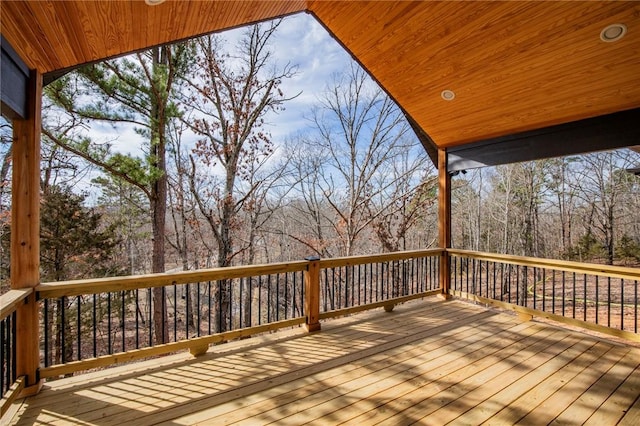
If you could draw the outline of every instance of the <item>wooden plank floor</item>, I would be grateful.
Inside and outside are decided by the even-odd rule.
[[[511,315],[461,302],[431,298],[399,306],[391,314],[378,310],[324,323],[322,332],[310,334],[295,330],[218,346],[196,360],[184,354],[47,383],[40,394],[23,402],[12,422],[21,425],[100,425],[283,424],[287,425],[316,424],[394,425],[423,424],[591,424],[595,425],[640,424],[640,348],[630,347],[536,321],[523,322]]]

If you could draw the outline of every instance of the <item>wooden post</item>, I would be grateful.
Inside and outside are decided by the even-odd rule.
[[[319,320],[320,292],[320,257],[309,257],[305,259],[309,261],[307,269],[304,273],[305,293],[305,304],[306,320],[305,327],[308,332],[320,331],[321,327]]]
[[[451,280],[450,267],[450,259],[446,249],[451,248],[451,177],[448,172],[447,167],[447,153],[445,149],[438,149],[438,170],[439,178],[438,201],[439,247],[445,250],[440,256],[439,272],[440,286],[441,290],[440,297],[446,299],[450,298],[450,284]]]
[[[31,71],[28,90],[28,102],[26,119],[13,119],[12,192],[11,242],[11,289],[35,287],[39,284],[39,278],[40,178],[40,139],[41,117],[42,77],[38,71]],[[39,310],[34,291],[17,310],[17,376],[26,376],[26,386],[20,396],[32,395],[40,391],[41,383],[38,372],[40,358],[39,349]]]

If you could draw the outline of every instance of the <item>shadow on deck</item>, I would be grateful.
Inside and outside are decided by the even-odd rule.
[[[512,315],[454,300],[446,302],[433,298],[397,306],[392,314],[378,310],[324,323],[322,332],[307,334],[298,329],[213,347],[206,355],[196,358],[181,354],[51,382],[37,396],[26,399],[13,419],[14,424],[62,425],[165,424],[169,425],[204,424],[344,424],[461,424],[545,424],[554,422],[560,424],[640,424],[640,349],[536,321],[522,322]]]

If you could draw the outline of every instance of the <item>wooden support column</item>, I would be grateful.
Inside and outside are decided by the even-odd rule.
[[[446,299],[450,298],[450,284],[451,280],[450,267],[450,259],[446,249],[451,248],[451,177],[447,169],[447,151],[444,149],[438,149],[438,172],[439,176],[438,199],[438,216],[439,244],[440,248],[445,249],[440,258],[439,271],[440,286],[441,290],[440,297]]]
[[[32,71],[29,79],[27,113],[24,119],[13,119],[12,192],[11,242],[11,289],[33,288],[39,284],[40,251],[39,247],[40,211],[40,147],[42,75],[36,71]],[[41,386],[38,371],[40,359],[39,348],[39,312],[35,291],[17,311],[17,376],[26,376],[26,385],[21,397],[37,393]]]
[[[304,273],[305,297],[305,304],[306,320],[305,327],[308,332],[313,332],[321,329],[321,325],[319,321],[320,291],[320,257],[310,257],[305,259],[309,261],[307,269]]]

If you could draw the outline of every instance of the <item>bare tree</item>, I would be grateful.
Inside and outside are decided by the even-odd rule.
[[[331,222],[341,245],[341,254],[347,256],[352,254],[359,236],[382,214],[383,209],[374,203],[374,199],[388,193],[393,185],[393,180],[380,180],[380,176],[393,174],[393,164],[401,152],[410,150],[415,142],[406,136],[409,128],[404,116],[392,100],[375,85],[361,68],[353,64],[346,74],[335,77],[332,86],[328,88],[320,100],[320,106],[314,110],[313,121],[319,137],[311,142],[326,153],[327,162],[323,164],[319,183],[325,200],[333,211],[334,218]]]
[[[627,151],[609,151],[589,154],[582,157],[578,183],[580,191],[578,195],[583,205],[583,219],[587,233],[595,232],[599,237],[605,252],[606,262],[613,265],[615,252],[616,232],[621,215],[621,209],[630,185],[633,181],[633,176],[624,170],[631,166],[629,154]]]
[[[185,119],[191,129],[200,137],[191,157],[190,186],[199,210],[209,226],[217,245],[217,265],[223,267],[231,265],[235,256],[241,253],[233,236],[239,228],[240,212],[249,207],[255,192],[262,182],[258,180],[251,180],[252,172],[268,160],[273,151],[273,143],[268,133],[264,130],[265,114],[271,111],[278,111],[287,100],[279,87],[282,80],[293,76],[296,68],[286,65],[281,71],[271,67],[272,53],[269,49],[269,43],[281,22],[277,21],[267,24],[248,27],[240,43],[237,55],[233,56],[223,51],[220,39],[215,36],[206,36],[195,41],[198,54],[196,77],[185,82],[189,90],[186,102],[195,111]],[[221,312],[228,313],[230,300],[230,283],[225,282],[220,284]],[[226,329],[227,321],[221,321],[222,331]]]
[[[374,198],[375,204],[370,213],[374,218],[372,225],[384,251],[391,252],[409,249],[407,238],[417,232],[416,225],[429,216],[433,218],[437,217],[432,209],[437,201],[437,178],[434,168],[421,147],[417,142],[414,148],[399,152],[397,157],[391,162],[389,174],[379,174],[375,179],[375,185],[388,188]],[[424,240],[423,247],[430,244]]]

